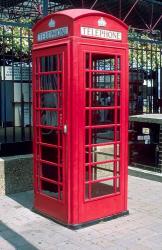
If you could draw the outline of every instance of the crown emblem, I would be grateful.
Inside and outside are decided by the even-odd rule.
[[[107,23],[106,22],[104,18],[102,16],[98,21],[98,26],[101,27],[105,27]]]
[[[48,25],[50,28],[54,28],[56,26],[56,22],[51,18],[48,24]]]

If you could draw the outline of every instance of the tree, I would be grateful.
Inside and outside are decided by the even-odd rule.
[[[5,56],[5,63],[8,64],[11,58],[12,60],[13,61],[25,61],[29,59],[31,55],[32,34],[32,33],[31,29],[27,28],[17,27],[12,26],[8,26],[4,25],[5,26],[0,26],[0,57]]]

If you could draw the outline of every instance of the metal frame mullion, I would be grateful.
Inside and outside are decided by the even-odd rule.
[[[15,121],[15,105],[14,98],[15,90],[14,92],[15,83],[14,81],[12,82],[13,86],[13,122],[14,120],[13,128],[13,142],[16,142],[16,136]],[[12,48],[12,80],[14,80],[14,53]],[[13,33],[14,35],[13,29],[12,27],[12,47],[13,49],[14,45],[13,39],[14,41],[13,36],[14,36]]]
[[[92,111],[91,106],[92,108],[92,92],[88,90],[89,92],[89,130],[88,128],[89,134],[89,145],[93,144],[92,143],[92,127],[91,129],[92,123]],[[89,53],[89,89],[93,88],[92,87],[92,86],[93,76],[92,78],[93,71],[91,71],[92,66],[93,68],[92,61],[92,53]],[[88,184],[88,199],[91,199],[92,189],[92,188],[91,184]],[[89,148],[89,164],[91,161],[92,153],[92,149],[90,146]],[[89,179],[92,180],[92,168],[93,167],[89,166]]]
[[[65,53],[63,52],[61,53],[62,57],[62,65],[60,65],[61,69],[62,77],[62,82],[60,88],[61,86],[61,92],[59,93],[62,93],[61,97],[58,98],[62,98],[62,126],[60,126],[60,132],[58,133],[62,133],[62,155],[63,159],[62,164],[62,200],[65,201],[65,181],[66,183],[65,176],[65,169],[66,159],[65,161],[66,157],[67,159],[65,150],[66,148],[66,144],[65,137],[63,135],[63,124],[68,121],[65,121],[65,116],[66,112],[65,110],[66,106],[65,99],[65,81],[64,83],[65,77]],[[60,71],[60,68],[59,69]],[[67,120],[67,117],[66,118]],[[61,196],[60,197],[61,199]]]
[[[29,86],[28,90],[29,88],[29,121],[30,125],[29,130],[29,140],[33,139],[32,138],[32,104],[31,97],[32,99],[31,92],[31,73],[32,71],[30,63],[31,63],[30,53],[31,47],[31,41],[30,30],[28,30],[28,40],[29,52],[28,57],[29,55],[28,61],[29,59],[28,63],[29,67],[29,80],[30,82],[28,88]]]
[[[22,65],[23,61],[22,51],[23,47],[22,42],[22,28],[20,28],[20,46],[21,50],[20,55],[20,72],[21,78],[20,82],[21,90],[21,139],[23,142],[25,138],[25,134],[24,119],[24,108],[25,102],[24,104],[23,88],[23,80],[22,75],[23,69]]]
[[[160,71],[160,80],[159,78],[160,82],[160,100],[162,97],[162,47],[159,48],[160,56],[160,63],[159,61],[160,65],[159,64]],[[160,107],[160,114],[162,111],[162,107]]]
[[[151,54],[151,113],[155,112],[153,110],[154,95],[153,90],[153,89],[154,85],[153,87],[154,82],[152,78],[153,63],[153,57],[152,59],[153,51],[153,47],[151,42],[151,52],[150,50]]]
[[[155,48],[154,53],[156,53],[155,62],[156,76],[156,78],[155,85],[156,83],[155,87],[155,91],[156,95],[155,93],[154,104],[154,111],[155,113],[159,113],[158,101],[159,97],[159,88],[158,73],[158,46],[156,43],[155,47],[156,45],[156,50]],[[156,101],[155,99],[156,97]]]
[[[4,99],[3,112],[4,122],[2,123],[5,123],[1,126],[4,126],[4,142],[7,143],[7,137],[6,122],[6,96],[7,98],[6,91],[6,86],[5,71],[5,60],[6,62],[5,57],[5,53],[3,53],[3,82],[4,80],[3,87],[3,101]],[[5,37],[5,30],[3,25],[3,34],[2,36],[3,44],[6,44],[4,43]]]
[[[58,135],[57,151],[58,155],[58,165],[61,164],[61,160],[60,156],[61,158],[60,149],[61,140],[60,135],[61,137],[60,133],[61,133],[59,130]],[[57,100],[58,104],[57,109],[57,113],[58,125],[59,127],[61,123],[60,116],[60,96],[58,92],[57,93],[57,98],[58,96]],[[61,200],[61,195],[60,184],[58,184],[58,199]],[[57,54],[57,70],[59,70],[60,61],[59,54]],[[60,89],[60,78],[58,74],[57,75],[58,83],[57,90]],[[60,183],[60,167],[58,167],[58,183]]]
[[[40,158],[39,159],[37,169],[38,177],[37,175],[38,180],[38,184],[41,192],[42,192],[42,183],[40,179],[40,177],[42,174],[42,165],[40,161],[41,158],[42,160],[42,157],[41,144],[38,144],[38,152],[40,152],[36,155],[39,155]],[[38,78],[38,87],[37,85],[36,88],[37,91],[37,86],[39,91],[41,88],[41,78],[40,78],[41,76],[39,75],[40,71],[40,58],[42,57],[37,57],[36,60],[37,58]],[[41,142],[41,128],[39,127],[36,128],[37,133],[36,140],[37,138],[38,142]],[[39,111],[35,111],[36,113],[36,119],[38,119],[38,124],[36,120],[36,124],[40,125],[41,119],[41,112]],[[38,102],[38,107],[42,107],[41,106],[40,94],[35,93],[37,94]]]
[[[117,122],[117,117],[118,113],[117,115],[118,110],[117,107],[118,105],[117,100],[118,96],[118,92],[116,92],[114,93],[115,97],[114,104],[115,104],[114,113],[114,125],[115,123],[114,130],[114,158],[116,161],[117,157],[117,126],[118,120]],[[114,193],[116,193],[116,182],[117,168],[117,164],[115,160],[114,163],[114,178],[115,176],[113,183],[114,181],[113,190],[114,188]],[[114,72],[115,78],[114,86],[117,90],[118,85],[117,87],[117,78],[119,74],[115,73]],[[118,57],[116,54],[115,59],[115,69],[117,69],[118,65]],[[120,62],[121,64],[121,60],[120,58]]]
[[[148,42],[146,45],[146,76],[147,74],[146,85],[147,83],[146,88],[147,102],[147,108],[146,113],[150,113],[150,105],[149,100],[150,102],[150,97],[148,95],[149,91],[148,90],[148,79],[149,81],[148,76],[148,54],[149,56],[148,51],[149,51],[148,48]]]

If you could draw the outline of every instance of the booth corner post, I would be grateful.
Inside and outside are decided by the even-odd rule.
[[[112,16],[102,12],[84,9],[71,9],[62,11],[46,16],[34,26],[33,31],[34,36],[33,55],[33,91],[34,163],[34,209],[38,212],[51,218],[58,222],[71,228],[76,228],[103,220],[117,217],[128,213],[127,208],[128,151],[128,42],[127,38],[128,28],[123,22]]]

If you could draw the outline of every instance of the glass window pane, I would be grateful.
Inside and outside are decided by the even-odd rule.
[[[86,145],[90,144],[105,143],[110,142],[114,142],[115,138],[118,141],[120,141],[120,126],[117,126],[116,129],[116,133],[115,135],[114,128],[93,128],[92,131],[92,133],[90,129],[86,129],[85,140]]]
[[[117,157],[120,157],[120,146],[121,145],[117,144],[115,145],[115,149],[117,153]]]
[[[94,54],[93,54],[92,57],[92,62],[93,68],[91,69],[96,70],[115,70],[115,57],[111,55]]]
[[[109,178],[114,176],[114,162],[109,162],[111,163],[98,164],[92,167],[92,173],[91,177],[92,179],[90,180],[97,180],[105,178]]]
[[[89,69],[90,67],[90,57],[89,53],[86,53],[86,69]]]
[[[41,95],[41,107],[44,108],[57,108],[58,106],[58,93],[44,93],[42,94]]]
[[[118,73],[117,78],[117,88],[120,89],[120,75]]]
[[[58,82],[58,76],[57,74],[54,74],[50,75],[44,75],[40,76],[40,86],[41,90],[57,90],[59,88],[58,85],[59,87]]]
[[[41,182],[42,186],[42,193],[43,193],[48,196],[58,199],[58,185],[44,181]]]
[[[52,112],[47,110],[45,110],[41,112],[41,125],[52,126],[58,126],[58,113],[53,111]]]
[[[53,55],[55,56],[44,56],[40,58],[40,72],[44,72],[55,71],[57,70],[57,55]]]
[[[95,73],[93,71],[92,76],[92,88],[115,88],[115,75],[112,74],[110,75]]]
[[[109,160],[113,160],[114,158],[114,144],[110,144],[112,145],[100,146],[92,147],[91,150],[91,162],[100,162]]]
[[[85,169],[85,181],[89,181],[90,180],[89,171],[89,166],[86,166]]]
[[[108,106],[106,107],[110,106],[114,106],[115,105],[114,92],[92,92],[91,97],[92,103],[92,107],[105,106],[103,107]]]
[[[103,145],[95,146],[91,148],[92,147],[86,147],[86,162],[100,162],[109,160],[113,160],[115,158],[120,157],[120,145],[118,144],[112,144],[108,145]]]
[[[88,91],[86,91],[86,101],[85,99],[86,103],[86,107],[90,107],[91,106],[91,102],[89,101],[91,101],[90,96],[90,92]]]
[[[59,70],[62,71],[62,67],[63,61],[62,54],[60,54],[59,57]]]
[[[55,130],[53,130],[44,128],[42,129],[41,130],[41,139],[43,143],[46,143],[56,145],[58,144],[58,135],[59,131]]]
[[[87,110],[86,113],[86,123],[87,127],[89,125],[95,125],[114,124],[115,122],[115,110],[113,109],[111,110],[91,110],[93,111]],[[90,117],[90,113],[89,115],[90,111],[92,113],[91,120]]]
[[[120,124],[120,110],[118,110],[120,109],[116,110],[117,114],[117,124]]]
[[[113,142],[114,140],[114,128],[97,128],[99,129],[95,128],[97,129],[92,129],[92,142],[93,144],[100,143]]]
[[[121,60],[119,55],[117,58],[117,70],[120,70],[121,68]]]
[[[44,160],[49,161],[54,163],[58,163],[58,150],[57,148],[53,148],[47,147],[42,146],[41,149],[41,159]]]
[[[117,175],[120,175],[120,161],[116,161],[116,169]]]
[[[120,192],[120,178],[117,178],[116,181],[116,192]]]
[[[90,86],[90,73],[88,72],[86,72],[86,88],[90,88],[91,84]]]
[[[58,181],[63,182],[63,170],[61,166],[60,169],[60,180]]]
[[[117,95],[117,106],[120,106],[120,102],[121,104],[120,99],[120,92],[118,90]]]
[[[59,74],[59,85],[58,89],[60,89],[61,91],[63,83],[62,81],[63,79],[62,74]]]
[[[51,180],[58,181],[58,167],[49,165],[47,164],[42,164],[42,176]]]
[[[93,198],[105,195],[112,194],[114,193],[114,180],[112,179],[113,180],[103,181],[105,182],[92,183],[91,187],[92,189],[91,193],[91,197]]]
[[[90,198],[89,195],[89,189],[90,185],[89,184],[85,184],[85,199],[89,199]]]

